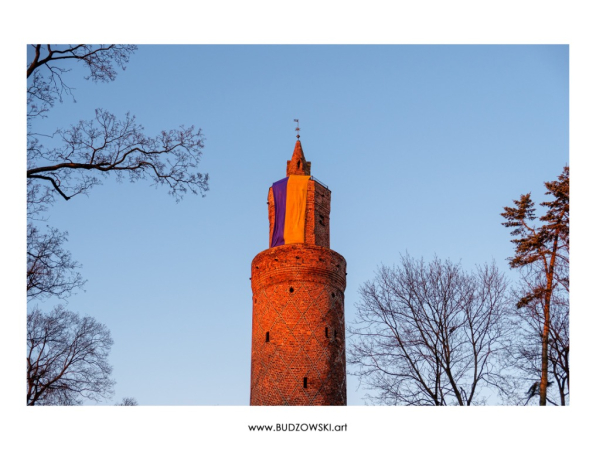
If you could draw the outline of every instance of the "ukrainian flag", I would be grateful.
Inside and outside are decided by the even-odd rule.
[[[276,182],[272,186],[274,199],[275,215],[274,229],[271,241],[271,247],[287,244],[305,242],[305,224],[306,202],[308,183],[310,176],[296,175],[290,175],[290,176]]]

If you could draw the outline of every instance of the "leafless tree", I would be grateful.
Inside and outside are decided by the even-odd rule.
[[[98,400],[112,396],[114,381],[109,378],[112,369],[107,360],[109,351],[113,343],[108,329],[90,317],[82,317],[65,309],[63,305],[59,305],[47,314],[35,308],[27,317],[27,405],[74,405],[81,404],[83,399]]]
[[[129,45],[32,45],[27,71],[28,137],[27,161],[28,265],[27,270],[28,300],[52,296],[66,298],[84,283],[77,270],[80,266],[63,247],[68,234],[49,227],[47,233],[41,232],[35,221],[46,220],[43,216],[58,195],[67,201],[77,194],[88,194],[90,189],[101,182],[103,177],[113,174],[118,180],[127,179],[133,182],[148,177],[154,184],[167,186],[177,201],[187,192],[204,195],[208,188],[208,176],[195,171],[200,160],[203,138],[200,130],[195,131],[193,127],[181,127],[177,130],[163,131],[155,137],[146,136],[142,126],[136,123],[134,116],[127,114],[122,120],[103,110],[96,110],[94,119],[78,123],[57,131],[51,136],[36,134],[34,124],[36,119],[45,117],[56,101],[63,101],[64,96],[72,96],[72,89],[65,81],[73,64],[83,64],[88,70],[87,80],[109,82],[116,78],[117,68],[124,69],[136,47]]]
[[[27,227],[27,295],[28,301],[46,298],[52,296],[62,299],[69,297],[77,289],[82,288],[85,282],[77,269],[81,267],[76,261],[72,260],[71,254],[62,247],[67,240],[67,233],[48,226],[47,233],[41,233],[37,227],[30,223]]]
[[[80,194],[87,194],[92,187],[101,183],[101,178],[113,173],[119,181],[125,178],[132,182],[148,178],[156,185],[166,185],[170,194],[178,200],[189,191],[195,194],[202,194],[208,190],[208,176],[194,171],[198,165],[202,154],[203,137],[200,130],[195,131],[193,127],[181,127],[177,130],[163,131],[156,137],[150,137],[144,134],[143,127],[137,124],[134,117],[128,114],[121,120],[105,110],[97,109],[93,120],[81,121],[65,130],[57,130],[56,135],[61,141],[63,145],[47,149],[37,140],[30,140],[28,151],[30,164],[27,171],[27,179],[45,183],[46,190],[38,196],[52,197],[56,193],[66,200]]]
[[[64,78],[70,70],[67,64],[72,61],[84,65],[89,69],[89,74],[86,78],[96,82],[100,81],[106,82],[115,80],[118,66],[124,71],[131,55],[138,48],[133,45],[45,45],[37,44],[31,46],[32,55],[27,65],[27,79],[32,81],[28,83],[27,94],[28,118],[43,117],[54,104],[56,100],[62,101],[64,95],[72,95],[72,88],[67,85]]]
[[[72,95],[72,90],[65,82],[69,63],[83,63],[89,70],[88,80],[109,82],[115,79],[117,66],[123,69],[137,47],[124,45],[75,45],[67,46],[33,45],[32,58],[27,65],[28,92],[28,163],[27,172],[29,213],[41,212],[53,201],[56,193],[66,200],[78,194],[87,194],[91,187],[101,183],[101,178],[113,173],[119,180],[126,178],[132,181],[149,178],[156,185],[167,186],[171,195],[178,201],[186,192],[203,195],[208,189],[208,175],[196,172],[204,146],[202,132],[191,126],[163,132],[154,137],[147,136],[142,126],[136,123],[134,116],[127,114],[121,119],[102,109],[95,110],[95,117],[56,131],[52,136],[43,136],[34,132],[33,123],[34,119],[45,116],[57,100],[62,101],[63,95]]]
[[[551,345],[549,349],[549,357],[551,368],[551,372],[555,381],[558,392],[559,404],[563,406],[569,403],[570,383],[569,356],[570,347],[569,330],[569,299],[566,295],[561,297],[555,296],[552,300],[552,305],[550,335],[550,339]]]
[[[512,318],[516,333],[511,336],[511,344],[508,351],[508,360],[511,366],[516,372],[519,392],[511,397],[510,402],[516,404],[533,404],[539,401],[539,390],[542,371],[542,335],[544,327],[545,307],[544,298],[533,302],[521,308],[512,308],[513,313]],[[559,405],[563,406],[569,404],[570,380],[569,352],[570,348],[569,333],[569,299],[566,289],[555,289],[550,298],[550,320],[548,346],[548,378],[546,402],[552,405]],[[528,284],[534,286],[537,280],[529,281],[526,276],[520,283],[519,288],[513,291],[513,302],[519,299],[521,294],[528,291]]]
[[[506,320],[506,281],[493,264],[480,267],[473,273],[466,273],[459,265],[436,258],[429,263],[405,255],[399,266],[379,268],[373,281],[366,282],[360,289],[361,301],[357,304],[356,319],[349,329],[352,343],[348,358],[364,386],[374,392],[366,397],[375,404],[396,405],[471,405],[485,403],[485,388],[503,389],[504,380],[500,370],[500,359],[503,354],[508,328]]]
[[[118,68],[123,70],[137,46],[131,45],[31,45],[27,65],[27,212],[28,216],[27,265],[27,285],[28,301],[47,297],[67,298],[85,283],[77,270],[81,267],[64,247],[67,234],[49,226],[46,232],[40,231],[37,221],[48,219],[43,215],[57,198],[67,200],[79,194],[87,195],[92,187],[101,183],[110,174],[118,180],[134,181],[149,179],[154,185],[166,186],[177,202],[188,192],[204,195],[208,188],[208,175],[197,172],[205,141],[200,129],[184,126],[149,136],[130,113],[119,118],[105,110],[96,109],[94,117],[59,129],[49,134],[42,134],[35,125],[48,114],[55,103],[73,95],[73,88],[68,79],[70,70],[76,65],[83,65],[88,71],[86,79],[97,82],[109,82],[115,80]],[[109,394],[113,382],[108,378],[111,368],[107,362],[107,354],[112,342],[107,329],[90,317],[81,318],[61,307],[47,314],[34,309],[28,316],[28,404],[78,404],[81,398],[98,399]]]
[[[135,398],[131,397],[124,397],[121,403],[116,404],[115,406],[138,406],[138,403]]]

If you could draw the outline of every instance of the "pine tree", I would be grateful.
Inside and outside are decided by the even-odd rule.
[[[552,201],[544,201],[539,205],[546,208],[546,213],[538,219],[538,224],[534,223],[536,219],[534,203],[530,193],[521,196],[519,200],[514,200],[515,207],[505,207],[505,212],[501,214],[506,220],[502,225],[513,228],[511,235],[516,237],[511,242],[515,244],[515,256],[509,259],[510,267],[523,270],[527,278],[536,280],[524,293],[517,304],[517,308],[523,308],[536,301],[543,301],[543,327],[541,337],[542,344],[541,365],[541,376],[539,388],[540,406],[546,405],[548,380],[550,317],[550,302],[555,290],[561,288],[569,290],[568,266],[569,262],[569,167],[565,166],[557,181],[546,182],[547,195],[555,197]]]

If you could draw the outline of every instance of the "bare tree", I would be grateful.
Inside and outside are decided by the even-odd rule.
[[[85,282],[77,269],[81,267],[76,261],[72,260],[71,253],[63,249],[63,245],[67,240],[67,232],[60,232],[55,228],[47,227],[47,233],[41,233],[37,227],[30,223],[27,227],[27,295],[28,301],[45,298],[53,296],[61,299],[68,298],[77,289],[82,288]]]
[[[67,200],[79,194],[87,195],[92,187],[101,183],[110,174],[118,180],[134,181],[149,179],[154,185],[166,187],[177,202],[188,192],[204,195],[208,188],[208,175],[197,172],[205,141],[200,129],[184,126],[149,136],[130,113],[120,118],[102,109],[96,109],[93,118],[57,130],[51,134],[41,134],[35,124],[47,115],[56,102],[73,96],[73,89],[67,80],[71,68],[78,63],[84,65],[88,71],[86,79],[98,82],[110,82],[116,78],[118,68],[123,70],[137,46],[128,45],[31,45],[27,68],[27,212],[28,216],[27,267],[27,286],[28,300],[50,297],[67,298],[85,283],[78,271],[80,266],[63,247],[68,235],[50,226],[44,234],[34,222],[48,219],[42,216],[58,197]],[[78,404],[82,398],[97,400],[110,394],[113,381],[109,379],[111,368],[107,362],[107,354],[112,343],[107,328],[88,317],[82,319],[60,307],[46,315],[35,309],[28,316],[28,404]]]
[[[135,398],[131,397],[124,397],[121,403],[116,404],[115,406],[138,406],[138,403]]]
[[[107,360],[109,351],[113,343],[108,329],[90,317],[81,317],[77,314],[66,310],[63,305],[59,305],[47,314],[35,309],[27,315],[27,405],[74,405],[81,404],[83,399],[98,400],[111,396],[114,381],[109,378],[112,369]]]
[[[104,110],[97,109],[93,120],[80,122],[65,130],[57,130],[56,135],[62,142],[61,146],[47,149],[37,140],[29,141],[29,164],[27,172],[28,179],[46,183],[47,189],[41,194],[52,198],[56,192],[66,201],[79,194],[87,194],[92,187],[101,183],[100,177],[114,174],[119,181],[126,177],[132,182],[147,178],[151,179],[155,185],[166,185],[169,189],[169,193],[178,200],[189,191],[195,194],[204,194],[208,189],[208,176],[194,171],[199,164],[203,146],[203,137],[200,130],[195,131],[193,127],[181,127],[177,130],[163,131],[156,137],[150,137],[144,134],[143,127],[137,124],[134,117],[128,114],[121,120]]]
[[[560,405],[564,406],[569,403],[570,387],[570,376],[569,355],[570,349],[569,326],[569,297],[564,295],[560,297],[555,295],[552,300],[551,324],[549,332],[551,345],[549,349],[549,358],[551,369],[551,373],[556,385],[558,392],[558,400]]]
[[[512,317],[516,332],[512,337],[508,359],[511,367],[515,369],[518,380],[518,388],[523,394],[513,396],[512,404],[530,404],[539,399],[542,368],[542,334],[544,326],[544,299],[531,302],[523,308],[514,308]],[[550,304],[550,320],[548,345],[548,370],[549,378],[546,401],[550,404],[563,406],[569,404],[569,387],[570,381],[569,358],[569,299],[566,291],[558,289],[551,295]],[[523,292],[527,292],[526,281],[522,281],[519,288],[515,290],[513,296],[514,300],[521,298]],[[554,394],[550,389],[555,389]]]
[[[187,192],[204,195],[208,188],[208,176],[195,171],[200,161],[203,138],[200,130],[183,126],[176,130],[163,131],[155,137],[146,136],[142,126],[136,123],[134,116],[127,114],[122,120],[101,109],[95,110],[95,118],[58,130],[51,136],[36,134],[34,124],[36,119],[45,117],[56,101],[63,101],[64,96],[72,96],[72,88],[65,82],[73,64],[83,64],[88,70],[87,80],[109,82],[116,78],[117,68],[124,69],[136,47],[132,45],[32,45],[27,68],[28,137],[27,166],[28,260],[28,300],[51,296],[66,298],[77,288],[83,286],[83,280],[76,270],[80,267],[62,247],[67,240],[67,233],[49,227],[47,233],[41,233],[33,221],[44,220],[43,214],[55,200],[56,194],[66,200],[80,194],[86,194],[106,176],[113,174],[117,180],[127,179],[133,182],[147,177],[157,185],[165,185],[177,201]]]
[[[41,212],[53,201],[56,193],[66,200],[78,194],[87,194],[90,188],[100,183],[102,177],[112,174],[120,180],[126,177],[132,182],[146,178],[151,179],[154,185],[166,185],[171,195],[178,201],[187,192],[204,195],[208,188],[208,175],[196,172],[204,146],[202,132],[191,126],[163,132],[154,137],[147,136],[142,126],[136,123],[135,117],[128,114],[121,120],[103,109],[96,109],[94,118],[57,131],[51,136],[43,136],[33,131],[33,119],[45,117],[57,99],[62,101],[64,95],[72,95],[72,89],[66,83],[65,78],[69,71],[68,63],[83,63],[89,70],[88,80],[108,82],[115,79],[117,67],[124,69],[136,47],[128,45],[74,45],[68,46],[32,45],[32,57],[27,66],[28,92],[28,163],[27,172],[29,213]]]
[[[70,70],[65,63],[74,62],[85,65],[89,69],[89,74],[86,78],[96,82],[100,81],[106,82],[115,80],[117,73],[116,67],[120,67],[124,71],[131,55],[138,48],[133,45],[49,45],[36,44],[31,46],[32,55],[27,64],[27,79],[32,81],[28,85],[27,94],[28,118],[44,117],[57,100],[62,101],[64,95],[72,95],[72,88],[67,85],[64,78]]]
[[[499,363],[507,335],[505,299],[506,282],[494,264],[478,267],[475,273],[467,273],[458,265],[436,258],[429,263],[417,261],[406,255],[397,267],[380,266],[373,281],[366,282],[360,289],[361,300],[357,305],[356,320],[349,329],[353,343],[347,359],[357,369],[353,372],[373,394],[366,396],[375,404],[398,405],[465,405],[482,404],[485,400],[484,388],[503,389]]]

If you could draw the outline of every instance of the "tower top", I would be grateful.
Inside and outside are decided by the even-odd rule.
[[[310,175],[311,163],[312,162],[306,161],[299,138],[296,142],[293,154],[291,160],[287,161],[286,176],[295,175]]]

